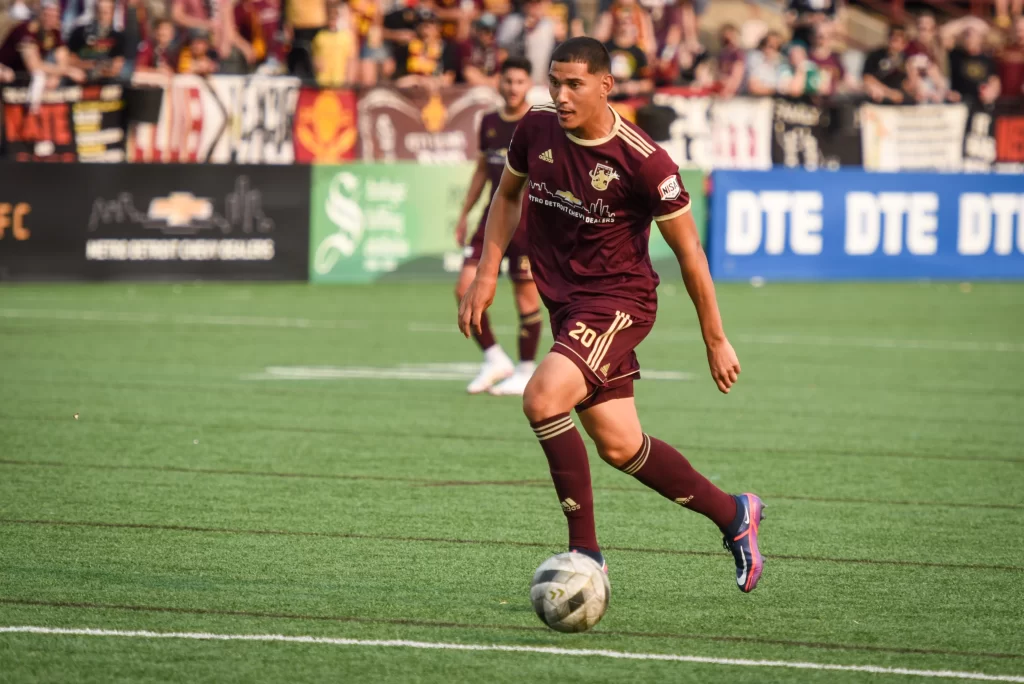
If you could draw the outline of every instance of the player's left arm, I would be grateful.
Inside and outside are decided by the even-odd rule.
[[[651,211],[665,240],[677,258],[686,289],[695,307],[706,347],[711,374],[721,392],[728,393],[740,374],[740,366],[736,354],[725,334],[707,259],[702,246],[690,208],[689,196],[684,189],[676,166],[664,150],[658,150],[643,166],[638,177],[650,200]]]
[[[728,393],[737,380],[740,370],[740,365],[736,354],[725,334],[714,287],[705,253],[702,247],[692,214],[687,211],[679,215],[658,221],[659,229],[678,260],[685,286],[696,310],[706,348],[711,374],[721,392]]]

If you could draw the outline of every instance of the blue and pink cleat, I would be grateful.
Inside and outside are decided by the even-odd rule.
[[[738,505],[743,512],[743,518],[736,530],[723,538],[723,546],[733,553],[736,565],[736,581],[739,589],[746,593],[751,592],[757,585],[763,570],[763,558],[758,547],[759,524],[763,518],[764,504],[755,494],[745,493],[735,497]]]

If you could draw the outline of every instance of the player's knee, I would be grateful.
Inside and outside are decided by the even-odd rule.
[[[629,461],[635,454],[636,450],[630,448],[623,443],[606,443],[597,443],[597,448],[599,456],[607,463],[615,468],[619,468]]]
[[[565,407],[560,406],[552,392],[545,390],[543,382],[531,380],[525,388],[523,396],[523,412],[531,423],[539,422],[566,411]]]

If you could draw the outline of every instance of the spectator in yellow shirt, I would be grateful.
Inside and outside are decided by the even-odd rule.
[[[328,6],[327,27],[319,31],[313,40],[312,47],[313,59],[318,85],[325,87],[340,87],[355,83],[358,64],[357,37],[346,16],[342,17],[341,6],[336,2],[331,2]]]

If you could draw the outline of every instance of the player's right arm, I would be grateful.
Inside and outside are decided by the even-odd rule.
[[[485,155],[481,152],[468,189],[456,227],[456,240],[459,246],[464,246],[467,233],[467,219],[469,213],[479,200],[487,181],[487,160]]]
[[[491,203],[486,222],[482,253],[475,278],[463,298],[459,310],[459,329],[468,338],[473,330],[480,332],[481,316],[493,301],[502,258],[517,229],[521,217],[522,194],[526,181],[526,176],[512,170],[507,164]]]

